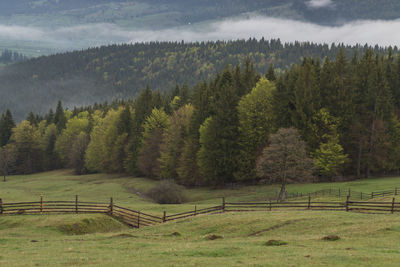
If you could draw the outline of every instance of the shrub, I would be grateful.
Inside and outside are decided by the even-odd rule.
[[[173,181],[167,180],[161,182],[157,185],[149,190],[148,193],[149,197],[153,199],[155,201],[160,204],[179,204],[184,202],[185,201],[185,197],[183,191],[183,187],[178,185]]]

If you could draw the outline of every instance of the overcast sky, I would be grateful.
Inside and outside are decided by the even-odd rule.
[[[229,19],[214,23],[201,28],[194,26],[184,28],[154,31],[132,31],[120,28],[112,24],[94,24],[63,28],[53,30],[47,29],[0,25],[0,39],[7,40],[46,42],[53,46],[65,49],[85,48],[89,46],[114,43],[152,41],[197,41],[246,39],[252,37],[259,38],[264,37],[265,39],[278,38],[285,42],[297,41],[310,41],[320,43],[326,43],[365,44],[387,46],[400,45],[400,35],[398,31],[400,27],[400,20],[390,21],[356,21],[339,27],[324,26],[291,20],[263,17],[254,17],[250,19]],[[314,0],[310,2],[321,3],[329,4],[330,0]]]

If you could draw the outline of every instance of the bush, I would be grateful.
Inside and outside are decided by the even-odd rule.
[[[166,180],[159,183],[159,184],[152,188],[148,191],[148,196],[158,203],[161,204],[179,204],[184,202],[185,201],[185,197],[183,191],[183,187],[178,185],[173,181]]]

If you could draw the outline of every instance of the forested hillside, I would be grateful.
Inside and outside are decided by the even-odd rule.
[[[327,57],[332,58],[342,48],[347,57],[353,56],[356,51],[362,52],[366,47],[358,47],[314,44],[310,43],[295,43],[283,44],[278,40],[259,40],[251,39],[246,41],[242,40],[229,42],[183,43],[167,42],[141,43],[130,45],[116,45],[42,57],[6,67],[0,71],[0,111],[12,109],[17,119],[24,118],[31,111],[38,113],[47,112],[50,107],[54,108],[58,100],[62,100],[66,107],[80,106],[122,98],[137,96],[138,92],[148,85],[153,90],[165,91],[179,85],[186,84],[190,86],[203,80],[207,81],[229,64],[234,66],[249,59],[253,62],[255,70],[259,73],[266,73],[270,65],[282,70],[292,64],[301,62],[303,57],[313,57],[321,59]],[[376,47],[374,52],[383,52],[384,50]],[[392,51],[397,54],[397,47]]]
[[[1,163],[4,172],[28,173],[64,167],[74,168],[77,174],[90,172],[127,173],[159,179],[172,179],[181,184],[190,185],[212,184],[217,185],[242,181],[251,182],[270,177],[264,173],[264,162],[269,167],[274,166],[290,151],[288,160],[279,171],[293,168],[289,163],[294,157],[318,180],[332,180],[344,175],[357,177],[395,173],[400,170],[400,56],[394,56],[390,48],[385,54],[378,54],[369,49],[363,53],[347,58],[341,49],[333,59],[320,60],[307,58],[278,74],[271,68],[265,73],[257,73],[249,60],[240,67],[226,67],[208,82],[200,82],[192,87],[182,86],[164,93],[144,88],[136,99],[69,110],[64,110],[60,102],[55,112],[51,110],[43,117],[31,113],[24,122],[15,125],[10,112],[4,113],[0,121]],[[287,171],[287,179],[298,179],[301,173]]]
[[[192,0],[90,0],[81,1],[77,0],[46,0],[42,1],[30,0],[21,0],[17,1],[3,0],[0,4],[0,21],[20,25],[55,26],[63,26],[90,23],[115,23],[122,26],[153,28],[162,28],[179,26],[212,20],[222,19],[228,17],[233,17],[249,13],[307,21],[320,24],[336,25],[351,21],[363,19],[382,19],[387,20],[399,18],[400,4],[397,0],[336,0],[332,1],[288,0],[254,0],[250,1],[224,0],[215,1],[205,0],[200,1]],[[313,5],[312,2],[323,2],[318,5]]]

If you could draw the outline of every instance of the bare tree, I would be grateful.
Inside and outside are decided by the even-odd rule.
[[[285,200],[286,196],[286,184],[292,182],[304,182],[313,180],[312,172],[314,167],[313,162],[307,155],[305,142],[302,141],[296,129],[292,128],[285,128],[279,130],[277,133],[270,136],[270,144],[263,150],[262,154],[258,159],[256,169],[258,177],[268,178],[271,182],[281,182],[281,189],[279,195],[279,200]]]
[[[6,178],[13,169],[15,165],[15,155],[13,152],[11,147],[8,146],[0,148],[0,172],[3,177],[3,182],[6,182]]]

